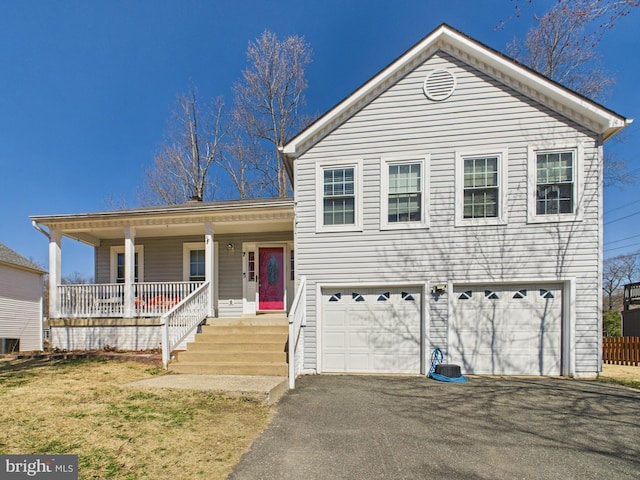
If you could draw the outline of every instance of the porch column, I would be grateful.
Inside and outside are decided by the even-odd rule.
[[[205,225],[205,281],[209,283],[209,317],[215,317],[215,310],[214,279],[215,265],[214,232],[212,223],[208,222]]]
[[[124,231],[125,241],[125,250],[124,254],[125,264],[124,300],[124,316],[129,319],[135,315],[134,300],[135,294],[134,290],[135,276],[135,227],[125,227]]]
[[[61,249],[62,233],[58,230],[50,230],[49,235],[49,318],[57,318],[61,317],[59,291],[58,287],[61,283]]]

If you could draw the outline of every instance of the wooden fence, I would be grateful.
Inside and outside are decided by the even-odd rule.
[[[613,364],[640,366],[640,337],[612,337],[610,338],[603,338],[603,362]]]

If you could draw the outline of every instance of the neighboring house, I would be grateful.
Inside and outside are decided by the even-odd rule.
[[[43,276],[46,272],[33,263],[6,246],[0,243],[0,353],[10,353],[20,351],[34,351],[43,349],[43,312],[42,308],[43,288]]]
[[[640,282],[623,285],[623,298],[622,325],[622,336],[627,337],[640,337],[640,308],[636,306],[640,304]]]
[[[207,203],[103,213],[32,217],[37,228],[48,227],[50,240],[51,311],[59,318],[58,346],[62,348],[98,348],[128,329],[129,348],[157,345],[165,323],[165,339],[188,323],[172,341],[163,341],[171,349],[205,317],[247,316],[257,312],[286,311],[292,320],[290,350],[299,359],[291,375],[301,372],[396,373],[426,373],[433,348],[438,347],[466,373],[594,377],[601,370],[602,144],[631,121],[555,83],[443,24],[302,132],[282,149],[295,192],[293,199]],[[60,286],[60,239],[64,235],[96,246],[96,286]],[[181,323],[168,318],[198,296],[206,310]]]

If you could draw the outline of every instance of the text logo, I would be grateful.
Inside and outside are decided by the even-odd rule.
[[[0,478],[4,480],[21,480],[25,479],[58,480],[78,480],[78,455],[0,455]]]

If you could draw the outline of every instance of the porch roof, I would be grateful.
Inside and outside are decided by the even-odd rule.
[[[214,202],[190,202],[186,204],[89,213],[50,215],[36,215],[30,217],[35,228],[47,227],[50,231],[55,230],[60,231],[63,235],[94,246],[100,246],[101,240],[123,238],[123,228],[135,227],[136,237],[157,237],[199,235],[205,235],[205,223],[211,223],[215,234],[281,231],[293,231],[294,203],[292,198],[279,199],[262,199]]]

